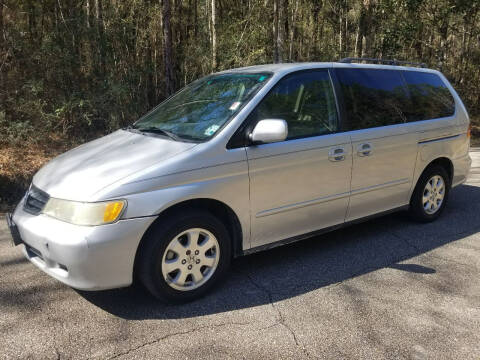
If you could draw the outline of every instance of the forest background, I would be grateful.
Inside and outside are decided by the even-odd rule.
[[[442,71],[452,83],[464,101],[472,119],[474,137],[480,137],[480,0],[52,0],[0,0],[0,211],[8,209],[22,196],[35,171],[52,157],[74,146],[129,124],[184,85],[208,73],[235,67],[277,62],[334,61],[346,57],[370,57],[424,62],[430,67]]]

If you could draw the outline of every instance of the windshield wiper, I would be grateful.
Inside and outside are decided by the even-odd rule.
[[[150,133],[162,135],[172,139],[176,141],[181,141],[179,137],[173,133],[156,127],[151,126],[143,128],[136,127],[132,125],[125,128],[127,130],[133,130],[144,133]]]

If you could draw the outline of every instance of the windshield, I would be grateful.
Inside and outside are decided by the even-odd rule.
[[[182,140],[204,141],[210,138],[250,100],[253,96],[266,82],[270,77],[271,73],[225,73],[212,75],[202,78],[190,84],[162,103],[149,113],[136,122],[132,127],[140,131],[150,132],[168,136],[173,139]]]

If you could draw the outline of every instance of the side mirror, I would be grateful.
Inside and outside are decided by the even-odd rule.
[[[288,132],[288,126],[286,121],[282,119],[265,119],[259,121],[249,136],[250,140],[253,144],[261,144],[277,142],[283,141],[287,138]]]

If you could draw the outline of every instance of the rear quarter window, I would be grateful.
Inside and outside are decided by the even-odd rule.
[[[357,68],[353,69],[337,68],[336,73],[344,99],[348,130],[354,130],[398,124],[407,122],[405,113],[409,105],[408,93],[404,84],[401,72],[397,70],[367,69]]]
[[[420,121],[452,116],[455,110],[455,103],[452,95],[447,87],[439,76],[435,74],[415,71],[404,71],[403,73],[413,106],[406,111],[407,121]]]

